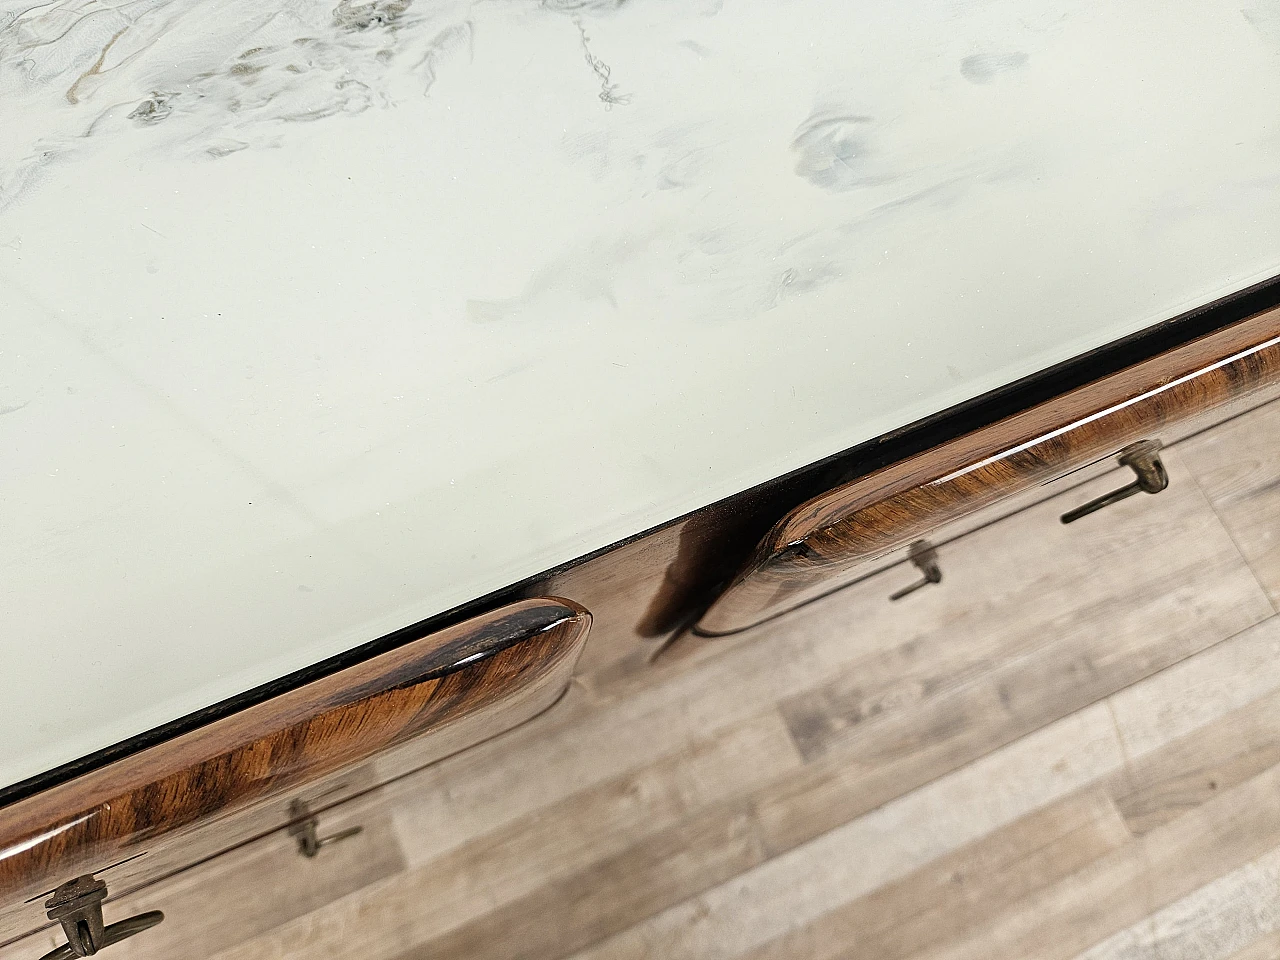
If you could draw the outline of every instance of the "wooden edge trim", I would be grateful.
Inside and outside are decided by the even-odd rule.
[[[1247,396],[1280,381],[1280,308],[1258,314],[815,497],[786,514],[760,543],[750,560],[694,627],[699,635],[716,636],[739,632],[840,586],[843,573],[900,547],[944,523],[1108,455],[1167,426]]]
[[[421,638],[0,809],[0,893],[9,901],[28,898],[80,873],[101,869],[155,838],[239,810],[254,802],[297,787],[506,698],[554,674],[567,658],[576,658],[590,628],[591,614],[575,603],[557,598],[537,598],[518,602]]]

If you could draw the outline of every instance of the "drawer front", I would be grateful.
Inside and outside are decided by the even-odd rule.
[[[1078,509],[1092,499],[1090,492],[1106,486],[1105,492],[1122,488],[1133,481],[1134,475],[1119,464],[1117,457],[1107,457],[1072,471],[1065,475],[1022,491],[987,507],[976,510],[930,531],[925,539],[914,541],[864,565],[848,582],[835,585],[809,602],[815,602],[827,595],[873,578],[877,580],[885,597],[889,598],[922,581],[921,564],[913,557],[922,547],[931,549],[943,577],[951,565],[946,559],[961,538],[1055,498],[1066,504],[1073,498],[1077,501],[1070,509]],[[1238,415],[1220,408],[1211,416],[1184,421],[1171,427],[1156,438],[1161,444],[1160,459],[1167,460],[1173,452],[1189,444],[1194,445],[1213,435],[1212,428]],[[1245,411],[1265,415],[1265,408],[1280,409],[1280,400],[1268,398]],[[1107,477],[1107,483],[1099,485],[1093,481]]]
[[[112,889],[102,908],[107,925],[153,911],[161,911],[165,919],[154,927],[105,948],[103,956],[112,960],[210,957],[227,948],[399,873],[405,866],[384,789],[378,789],[321,812],[309,824],[321,846],[314,856],[303,855],[299,830],[285,827],[122,896]],[[0,960],[37,960],[67,939],[55,923],[0,948]]]
[[[814,498],[792,511],[769,532],[746,566],[695,625],[698,634],[713,636],[741,631],[860,578],[895,550],[969,514],[1088,466],[1102,463],[1131,444],[1153,435],[1182,436],[1272,397],[1280,381],[1280,312],[1271,310],[922,454]]]
[[[283,798],[302,790],[330,805],[519,724],[552,704],[566,688],[590,626],[590,614],[575,604],[555,598],[520,602],[412,642],[18,802],[0,810],[0,886],[5,905],[0,915],[0,941],[45,924],[43,894],[79,875],[97,873],[116,891],[128,889],[275,829],[297,818]]]

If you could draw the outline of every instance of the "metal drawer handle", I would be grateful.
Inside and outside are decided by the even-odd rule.
[[[1062,515],[1061,522],[1066,524],[1141,492],[1152,494],[1158,493],[1167,488],[1169,481],[1167,473],[1158,453],[1162,446],[1160,440],[1143,440],[1124,448],[1116,459],[1121,465],[1130,467],[1137,475],[1134,482],[1088,502]]]
[[[896,601],[928,585],[941,583],[942,575],[936,550],[927,540],[918,540],[911,544],[908,551],[908,560],[922,572],[922,579],[898,590],[889,597],[890,601]]]
[[[290,805],[290,815],[297,820],[289,828],[288,832],[296,839],[299,853],[306,858],[315,858],[322,848],[360,834],[363,828],[359,826],[348,828],[331,835],[323,837],[319,836],[319,817],[312,813],[308,805],[300,799],[294,799]]]
[[[62,960],[92,956],[103,948],[133,936],[160,923],[165,918],[161,911],[146,912],[105,926],[101,904],[108,894],[105,882],[90,875],[84,875],[59,886],[45,904],[49,919],[59,921],[69,942],[42,956],[41,960]]]

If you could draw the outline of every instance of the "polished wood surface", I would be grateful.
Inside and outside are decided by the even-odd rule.
[[[894,604],[886,599],[908,573],[894,569],[754,629],[653,666],[575,683],[556,710],[322,816],[325,831],[363,824],[366,832],[307,861],[271,837],[107,904],[109,921],[152,908],[167,911],[165,925],[112,949],[111,960],[400,960],[1018,960],[1275,960],[1280,928],[1275,892],[1280,872],[1280,621],[1268,596],[1271,558],[1263,547],[1280,474],[1280,403],[1235,419],[1166,451],[1171,487],[1064,528],[1059,514],[1124,480],[1125,471],[1057,480],[1033,503],[942,548],[945,581]],[[1,960],[34,960],[55,941],[51,931],[0,950]]]
[[[225,843],[236,840],[236,830],[221,827],[229,815],[390,751],[414,749],[421,758],[420,740],[441,736],[456,750],[509,728],[553,702],[566,686],[590,625],[590,615],[578,604],[558,599],[524,600],[410,643],[26,799],[0,809],[0,893],[9,904],[33,897],[80,873],[98,871],[163,841],[171,845],[187,830],[216,822],[218,839]],[[256,828],[277,826],[288,819],[287,806],[276,804],[274,817],[256,822]],[[450,735],[460,726],[469,732],[463,740]],[[467,722],[478,715],[485,719],[479,726]]]
[[[1252,396],[1280,384],[1280,310],[1273,310],[1245,320],[830,491],[795,508],[771,529],[741,572],[698,621],[695,632],[713,636],[736,632],[793,608],[854,579],[865,564],[962,515],[1115,453],[1133,441],[1159,435],[1165,427],[1234,404],[1248,403]]]

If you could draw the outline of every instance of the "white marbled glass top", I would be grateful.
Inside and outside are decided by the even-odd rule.
[[[374,0],[0,0],[0,784],[12,783],[686,512],[1280,272],[1280,2],[989,0]]]

